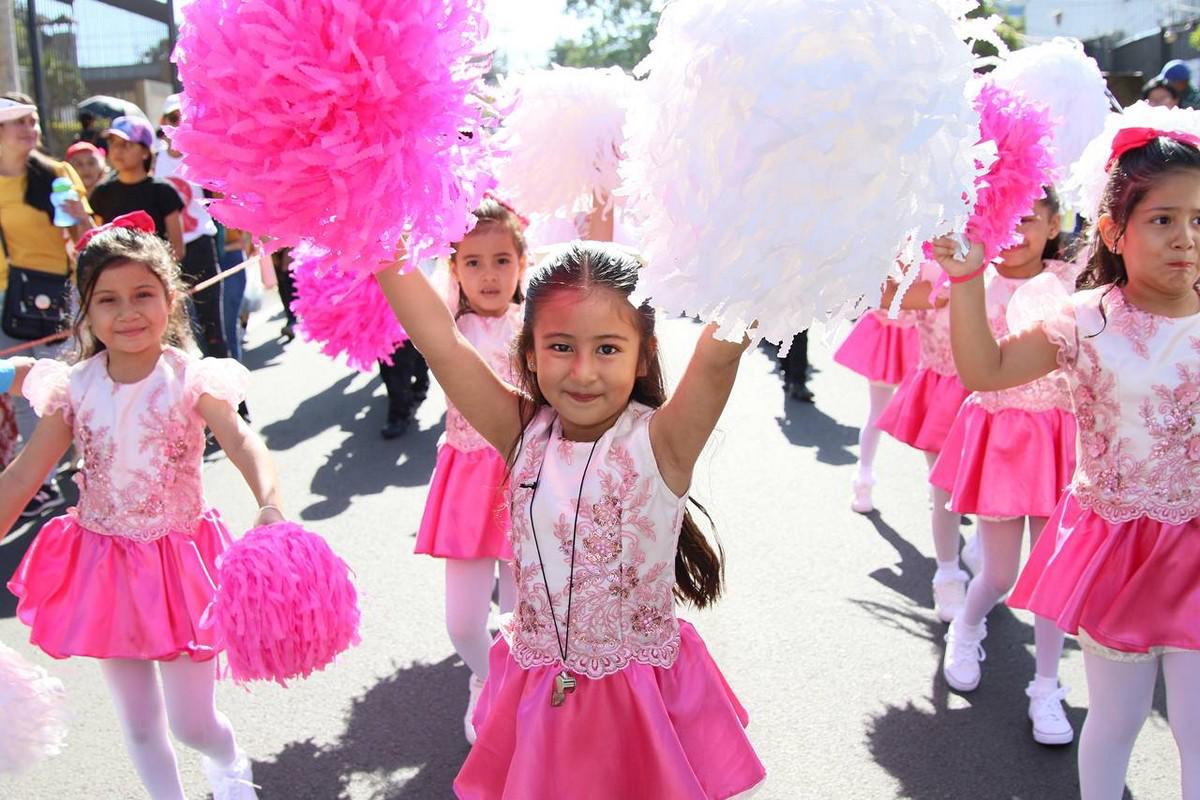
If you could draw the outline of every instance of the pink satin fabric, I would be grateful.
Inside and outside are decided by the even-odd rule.
[[[414,552],[443,558],[470,559],[493,558],[511,561],[512,553],[509,537],[509,512],[505,498],[506,465],[503,458],[491,447],[464,453],[449,445],[443,445],[439,451]]]
[[[917,328],[912,325],[904,326],[882,322],[876,313],[867,313],[859,320],[835,353],[835,361],[873,382],[889,385],[898,385],[908,373],[916,369],[920,351]]]
[[[922,451],[937,452],[941,450],[960,407],[970,394],[955,375],[943,375],[929,368],[915,370],[905,377],[877,423],[878,427],[900,441]]]
[[[577,675],[578,686],[561,707],[550,706],[550,696],[558,667],[548,666],[522,670],[511,657],[506,641],[498,636],[490,655],[490,671],[474,717],[478,738],[453,785],[459,800],[608,800],[612,798],[671,798],[675,800],[714,800],[732,797],[760,783],[766,774],[744,731],[749,719],[691,624],[680,620],[681,650],[674,667],[667,669],[632,662],[616,674],[597,680]]]
[[[147,543],[85,530],[70,514],[54,518],[41,530],[6,586],[19,598],[17,616],[31,628],[30,641],[54,658],[77,656],[147,660],[172,660],[184,654],[199,662],[214,658],[212,631],[200,629],[199,621],[213,597],[217,558],[230,545],[230,537],[215,508],[207,510],[190,534],[172,533]]]
[[[951,497],[950,507],[954,512],[1000,518],[1028,516],[1049,517],[1055,509],[1062,493],[1069,484],[1075,468],[1076,423],[1073,415],[1059,409],[1036,412],[1006,408],[992,414],[973,401],[967,401],[959,412],[930,475],[930,483],[949,492]]]
[[[1193,519],[1181,524],[1167,524],[1145,516],[1121,523],[1111,523],[1079,503],[1071,491],[1067,493],[1050,519],[1012,593],[1008,604],[1054,620],[1061,629],[1076,635],[1082,627],[1099,644],[1119,651],[1144,653],[1156,646],[1200,651],[1200,520]]]

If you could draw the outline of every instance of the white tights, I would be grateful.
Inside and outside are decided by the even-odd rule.
[[[448,634],[457,653],[478,679],[486,679],[488,672],[488,656],[492,641],[487,625],[493,589],[496,582],[496,568],[499,563],[500,610],[503,614],[511,611],[515,603],[515,586],[512,571],[508,564],[491,559],[446,559],[445,589],[446,593],[446,621]]]
[[[1137,736],[1151,709],[1158,668],[1158,659],[1135,663],[1115,661],[1085,649],[1084,661],[1088,684],[1089,708],[1080,739],[1078,758],[1082,800],[1118,800],[1122,797],[1128,765]],[[1200,652],[1166,653],[1161,659],[1166,684],[1168,720],[1181,756],[1182,800],[1200,800]]]
[[[942,564],[953,562],[957,563],[959,557],[960,527],[961,515],[949,509],[950,494],[944,490],[930,484],[932,499],[932,509],[931,516],[934,545],[937,561]],[[939,453],[926,451],[925,456],[931,472]]]
[[[870,382],[868,386],[869,407],[867,419],[860,430],[859,439],[859,461],[857,478],[860,482],[871,483],[874,479],[873,465],[882,433],[877,426],[878,421],[895,391],[895,386]]]
[[[152,800],[185,800],[174,751],[167,734],[168,726],[176,739],[222,765],[232,764],[236,757],[236,745],[233,731],[227,718],[216,709],[214,697],[216,661],[195,662],[183,655],[174,661],[168,662],[156,662],[137,660],[105,659],[100,661],[102,673],[109,687],[133,764]]]
[[[999,600],[1012,589],[1019,574],[1025,518],[994,520],[980,518],[978,535],[982,551],[982,571],[970,583],[963,612],[963,621],[970,626],[978,626]],[[1035,643],[1036,675],[1049,679],[1057,679],[1065,635],[1052,620],[1035,616],[1034,637]],[[1047,521],[1046,517],[1028,517],[1031,545],[1036,543]]]

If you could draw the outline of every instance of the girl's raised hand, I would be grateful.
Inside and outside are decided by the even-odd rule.
[[[968,278],[982,271],[984,250],[981,244],[972,241],[965,260],[958,257],[959,245],[957,240],[952,237],[940,237],[931,243],[934,258],[944,271],[953,278]]]
[[[271,505],[265,505],[260,508],[255,518],[254,527],[260,527],[286,521],[282,512],[277,506]]]

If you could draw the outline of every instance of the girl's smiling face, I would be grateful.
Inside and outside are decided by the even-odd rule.
[[[161,349],[175,298],[169,294],[156,274],[143,264],[135,261],[125,261],[119,264],[108,266],[98,275],[87,307],[86,320],[93,334],[109,350],[117,353],[133,355]]]

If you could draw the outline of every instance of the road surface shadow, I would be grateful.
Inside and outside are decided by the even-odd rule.
[[[378,682],[354,702],[347,716],[345,732],[333,745],[319,746],[309,739],[290,743],[272,760],[254,763],[255,782],[262,786],[262,800],[334,800],[345,797],[352,782],[359,797],[365,789],[373,800],[398,800],[453,796],[450,786],[470,748],[463,735],[462,714],[466,701],[468,672],[455,655],[434,664],[415,663]]]
[[[792,445],[816,450],[815,457],[818,462],[835,466],[857,464],[857,455],[851,448],[856,448],[858,441],[858,429],[840,423],[825,413],[816,404],[800,402],[785,396],[783,416],[775,417],[780,429]]]

